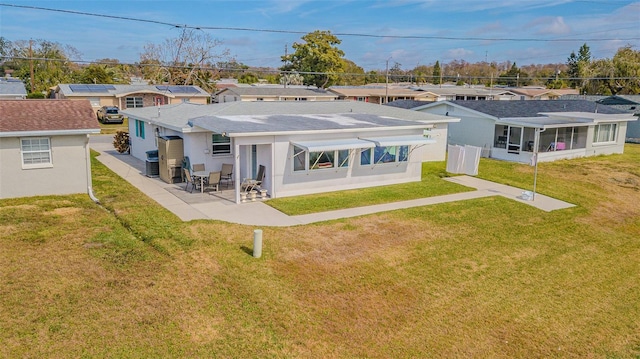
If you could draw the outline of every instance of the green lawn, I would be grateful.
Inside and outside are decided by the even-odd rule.
[[[285,358],[414,358],[449,357],[508,358],[640,358],[640,145],[627,145],[625,154],[539,164],[538,191],[578,205],[573,208],[548,213],[499,196],[416,208],[291,228],[264,228],[263,258],[251,257],[253,227],[210,221],[182,222],[93,159],[94,189],[103,206],[94,205],[86,195],[39,197],[0,201],[0,357],[103,357],[126,358],[154,357]],[[532,167],[482,159],[480,177],[522,187],[532,183]],[[448,191],[448,182],[441,180],[443,164],[435,164],[425,176],[435,194]],[[353,200],[354,194],[343,194],[344,204]]]
[[[473,189],[442,180],[442,177],[448,176],[445,167],[445,162],[424,162],[422,168],[422,178],[421,182],[416,182],[344,191],[317,194],[285,198],[271,199],[266,203],[284,213],[291,215],[298,215],[339,209],[365,206],[413,199],[469,191]]]

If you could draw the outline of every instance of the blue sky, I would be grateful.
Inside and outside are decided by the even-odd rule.
[[[190,1],[146,0],[0,1],[0,35],[10,40],[44,39],[75,47],[83,56],[79,60],[90,61],[105,58],[116,58],[125,63],[137,62],[146,43],[160,43],[165,39],[178,36],[180,29],[172,26],[11,6],[28,6],[109,15],[191,26],[224,28],[205,31],[223,42],[222,47],[240,62],[253,66],[281,66],[280,56],[306,33],[316,30],[328,30],[338,35],[342,42],[339,46],[348,58],[366,70],[384,69],[388,58],[391,66],[396,62],[404,69],[411,69],[418,65],[432,65],[438,59],[442,64],[453,60],[501,62],[514,61],[520,66],[530,64],[565,63],[568,56],[585,42],[590,47],[593,58],[612,58],[618,48],[629,44],[640,50],[640,1],[612,0],[400,0],[393,1],[331,0]],[[231,30],[226,28],[241,28],[286,31],[276,32]],[[374,35],[370,36],[355,36],[347,34]]]

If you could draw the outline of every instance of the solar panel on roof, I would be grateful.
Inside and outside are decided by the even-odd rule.
[[[95,84],[73,84],[69,86],[72,92],[107,92],[110,90],[115,90],[115,86],[113,85]]]
[[[155,87],[160,91],[167,91],[173,93],[199,93],[198,89],[192,86],[175,86],[159,85]]]

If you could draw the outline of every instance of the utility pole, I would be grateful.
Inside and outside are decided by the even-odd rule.
[[[388,91],[389,73],[389,60],[393,57],[389,57],[386,61],[386,77],[385,96],[385,103],[388,103]]]
[[[34,93],[34,70],[33,63],[32,46],[33,40],[30,40],[29,43],[29,51],[30,71],[30,79],[31,93]]]
[[[288,62],[288,44],[285,44],[285,69]],[[284,77],[284,88],[287,88],[288,78],[287,72],[285,71],[283,75]]]

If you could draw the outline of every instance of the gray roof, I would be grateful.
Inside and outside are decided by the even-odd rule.
[[[396,100],[390,102],[384,105],[388,106],[406,109],[412,109],[416,107],[422,106],[426,104],[425,101],[413,100]]]
[[[584,100],[529,100],[525,101],[521,100],[501,101],[493,100],[495,101],[448,101],[444,102],[428,103],[416,101],[412,103],[407,102],[395,104],[396,100],[388,105],[403,106],[403,108],[414,108],[425,106],[433,106],[445,103],[453,104],[492,116],[498,118],[529,117],[535,117],[542,112],[585,112],[609,114],[621,114],[626,112],[603,105],[596,104],[595,102]]]
[[[218,94],[225,92],[230,92],[242,96],[282,96],[293,97],[291,96],[300,97],[325,97],[338,98],[335,94],[322,89],[306,88],[289,88],[259,87],[229,87],[218,92]]]
[[[92,96],[100,96],[110,95],[115,96],[125,94],[142,92],[151,93],[161,93],[171,97],[175,96],[182,97],[198,97],[209,96],[211,95],[198,86],[192,85],[183,86],[179,85],[138,85],[116,84],[89,84],[87,85],[95,88],[104,87],[104,91],[73,91],[72,87],[76,86],[79,87],[85,84],[59,84],[58,87],[59,91],[67,97],[79,96],[83,97]],[[168,89],[173,87],[178,88],[191,88],[195,89],[195,92],[179,92],[173,93]]]
[[[621,114],[625,112],[613,108],[597,104],[593,102],[584,100],[528,100],[524,101],[516,100],[511,101],[451,101],[451,103],[493,116],[498,118],[515,117],[535,117],[542,112],[585,112],[611,114]]]
[[[21,80],[17,79],[0,79],[0,96],[6,97],[8,96],[12,96],[24,98],[27,94],[27,92],[24,84]]]
[[[185,132],[198,131],[191,126],[196,126],[220,133],[239,133],[337,130],[360,128],[419,127],[428,124],[452,122],[459,121],[455,118],[435,115],[426,113],[355,101],[293,101],[249,102],[238,101],[217,104],[201,105],[186,103],[164,106],[122,110],[122,112],[132,118],[146,121]]]

